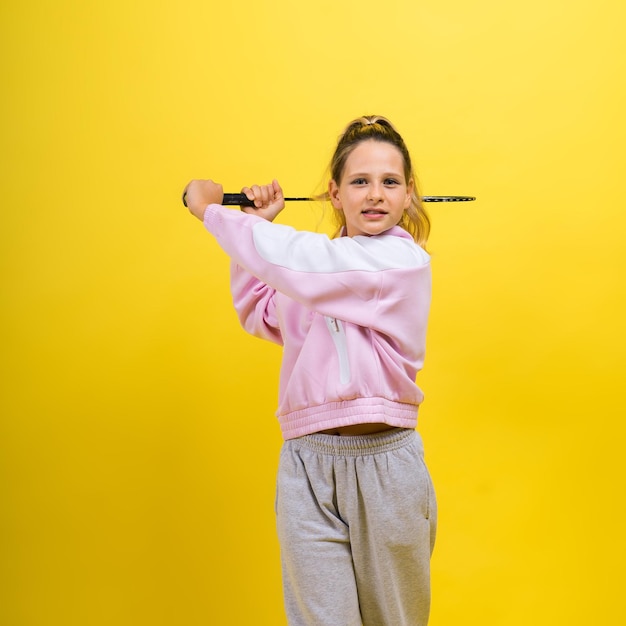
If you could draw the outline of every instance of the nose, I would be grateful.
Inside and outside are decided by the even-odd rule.
[[[382,189],[380,184],[376,182],[372,182],[369,186],[368,191],[368,199],[373,202],[379,202],[382,198]]]

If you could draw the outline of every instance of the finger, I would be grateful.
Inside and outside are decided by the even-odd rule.
[[[274,198],[277,199],[282,199],[283,197],[283,193],[282,189],[280,185],[276,179],[274,179],[272,183],[272,187],[274,194]]]
[[[254,197],[250,198],[254,202],[254,206],[259,209],[262,205],[261,194],[262,194],[261,189],[258,185],[253,185],[251,188],[253,196]]]
[[[254,195],[252,190],[248,187],[244,187],[241,189],[241,193],[243,193],[250,201],[254,201]]]
[[[263,206],[267,206],[269,204],[273,201],[273,189],[271,185],[264,185],[261,189]]]

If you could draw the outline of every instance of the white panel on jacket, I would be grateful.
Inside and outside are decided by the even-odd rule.
[[[253,239],[255,247],[260,256],[270,263],[296,271],[318,273],[331,273],[349,271],[369,271],[374,272],[392,269],[405,269],[418,267],[428,264],[430,257],[422,248],[415,244],[411,236],[399,227],[393,227],[389,235],[344,237],[329,239],[326,235],[296,230],[289,226],[275,224],[268,222],[261,222],[253,226]]]

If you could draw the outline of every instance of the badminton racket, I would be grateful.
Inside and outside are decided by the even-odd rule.
[[[242,193],[225,193],[221,204],[224,206],[254,206],[254,202],[248,199],[246,195]],[[460,202],[473,201],[477,198],[470,196],[424,196],[420,199],[424,202]],[[309,201],[314,201],[314,198],[302,197],[288,197],[283,199],[288,202]],[[185,193],[182,199],[184,205],[187,206]]]

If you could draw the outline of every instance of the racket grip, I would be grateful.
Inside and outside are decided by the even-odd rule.
[[[254,206],[254,202],[248,199],[246,195],[242,193],[226,193],[223,195],[222,206]]]

